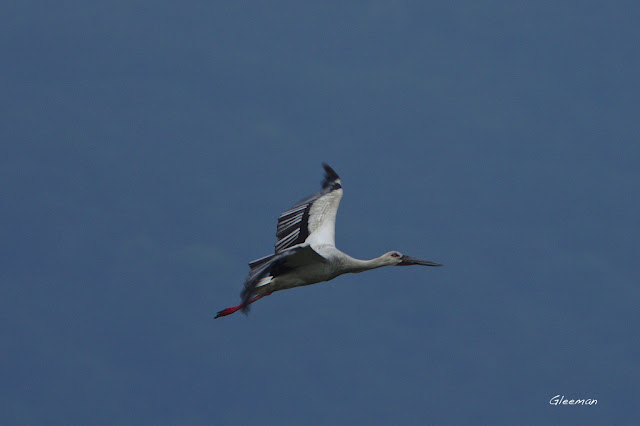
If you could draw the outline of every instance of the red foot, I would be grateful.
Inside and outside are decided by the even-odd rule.
[[[218,312],[216,316],[213,318],[217,318],[229,315],[235,312],[240,309],[241,309],[241,305],[237,305],[239,306],[230,307],[222,310]]]
[[[245,308],[250,304],[255,302],[263,297],[270,295],[272,293],[267,293],[262,295],[256,296],[249,300],[246,305],[241,304],[236,306],[230,307],[222,310],[218,312],[214,319],[232,314],[241,309]]]

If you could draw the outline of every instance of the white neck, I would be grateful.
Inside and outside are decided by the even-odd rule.
[[[348,262],[345,262],[349,269],[349,272],[357,273],[381,267],[390,265],[387,259],[382,256],[373,259],[367,260],[362,260],[353,258],[349,256]]]

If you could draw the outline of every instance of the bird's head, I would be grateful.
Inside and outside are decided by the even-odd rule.
[[[392,251],[387,253],[382,256],[388,261],[389,265],[398,266],[420,265],[425,266],[430,266],[434,267],[443,265],[435,262],[424,260],[409,256],[403,254],[397,251]]]

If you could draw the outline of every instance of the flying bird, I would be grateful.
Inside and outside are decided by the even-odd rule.
[[[320,192],[303,200],[279,216],[276,233],[275,253],[249,262],[250,271],[241,294],[242,304],[219,311],[215,318],[226,316],[240,310],[247,312],[250,304],[277,291],[328,281],[346,273],[357,273],[385,266],[406,266],[410,265],[441,266],[441,264],[408,256],[396,251],[391,251],[371,260],[358,260],[335,248],[335,227],[336,215],[343,192],[341,181],[337,173],[329,166],[323,163],[325,174]]]

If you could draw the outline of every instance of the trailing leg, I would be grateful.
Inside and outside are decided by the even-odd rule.
[[[249,300],[246,304],[242,304],[224,309],[218,312],[214,319],[232,314],[241,309],[245,309],[248,305],[264,297],[269,295],[273,292],[269,292],[261,295],[255,296]]]

